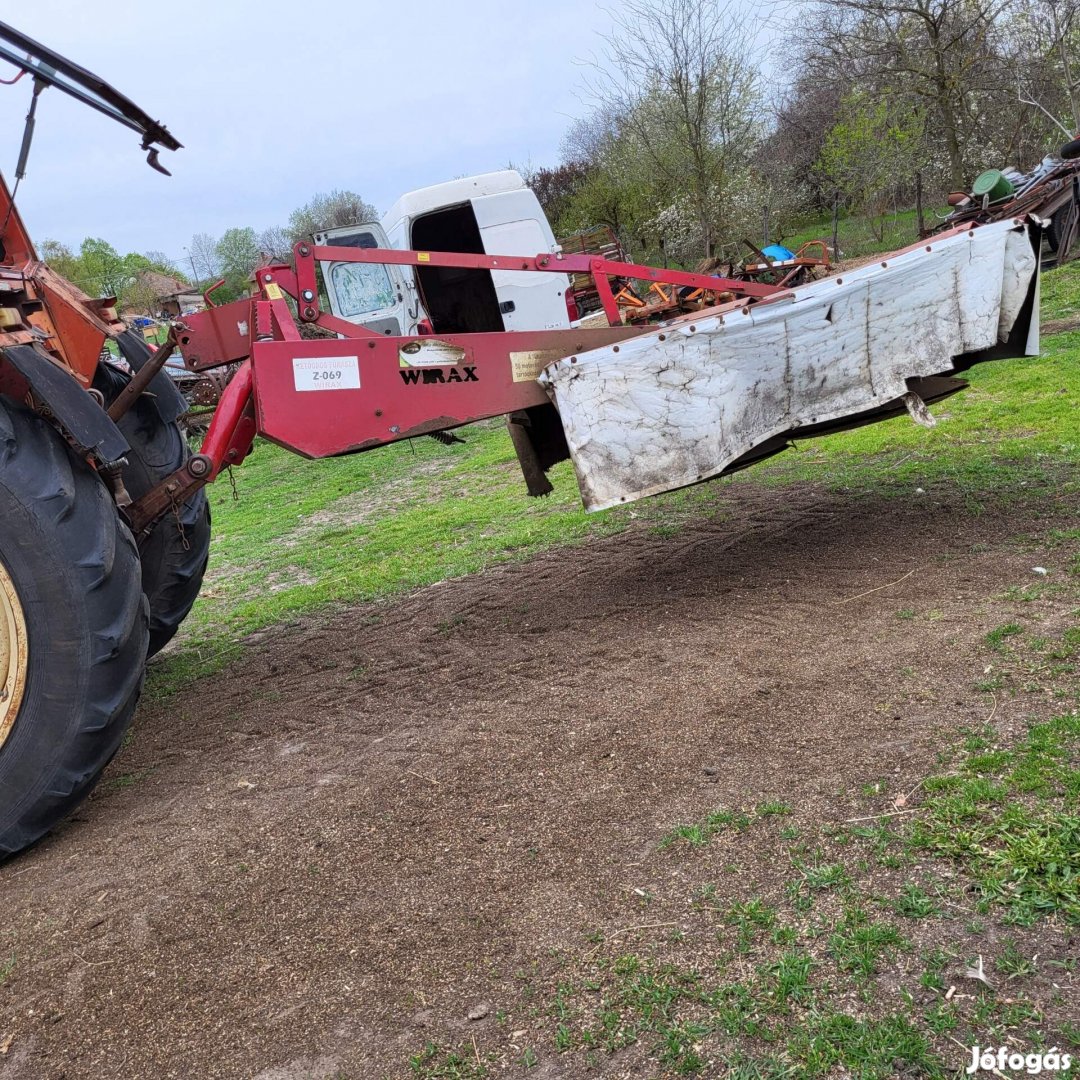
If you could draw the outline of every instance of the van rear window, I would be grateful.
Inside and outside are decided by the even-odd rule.
[[[395,302],[395,290],[385,267],[380,264],[334,263],[330,272],[331,282],[337,301],[339,315],[347,319],[392,307]],[[355,244],[350,246],[376,246]]]

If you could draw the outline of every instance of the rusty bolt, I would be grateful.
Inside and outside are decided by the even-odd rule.
[[[376,344],[373,340],[368,342],[368,347],[373,350],[376,346]]]
[[[303,314],[305,319],[311,320],[315,318],[316,314],[315,309],[309,306],[304,309]]]
[[[300,254],[305,257],[309,255],[309,248],[305,245],[301,245],[300,250]]]
[[[376,409],[375,411],[375,415],[376,417],[380,417],[383,415],[383,411],[380,409]]]
[[[192,457],[188,464],[188,469],[191,475],[195,477],[200,477],[206,475],[210,470],[212,465],[212,461],[207,455],[201,454],[197,454]]]

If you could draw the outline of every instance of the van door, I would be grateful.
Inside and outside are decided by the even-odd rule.
[[[408,335],[414,332],[417,319],[410,316],[409,291],[401,267],[379,264],[319,261],[331,313],[376,332],[392,336]],[[338,228],[314,235],[315,245],[361,248],[386,248],[390,246],[381,225],[377,223],[366,223],[361,225]]]
[[[535,194],[528,188],[473,198],[471,202],[486,254],[536,256],[543,252],[556,252],[556,242]],[[534,330],[570,327],[565,298],[569,280],[564,274],[492,270],[491,275],[498,298],[504,326],[508,330]]]

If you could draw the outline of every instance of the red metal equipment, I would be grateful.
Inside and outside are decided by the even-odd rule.
[[[823,240],[811,240],[804,243],[797,249],[792,258],[772,259],[750,242],[743,240],[757,258],[746,259],[738,268],[733,268],[733,275],[741,280],[772,281],[779,287],[793,287],[810,278],[814,271],[821,269],[827,273],[831,266],[827,242]]]
[[[179,347],[189,368],[200,371],[239,361],[245,363],[222,396],[201,451],[207,471],[186,481],[203,484],[246,455],[256,434],[313,459],[353,452],[549,404],[535,377],[551,361],[642,334],[648,328],[623,325],[609,278],[633,278],[734,294],[728,309],[785,295],[774,286],[576,255],[503,256],[296,245],[295,271],[284,265],[265,266],[256,271],[257,295],[186,317],[177,329]],[[386,337],[327,313],[320,306],[315,268],[318,262],[356,262],[591,275],[609,321],[609,327],[412,337]],[[339,339],[303,339],[285,296],[296,302],[299,321],[342,334]],[[130,511],[137,521],[145,509],[137,503]]]

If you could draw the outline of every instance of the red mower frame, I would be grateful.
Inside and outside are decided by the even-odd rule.
[[[587,254],[491,255],[300,245],[294,248],[295,270],[284,264],[266,265],[255,272],[256,290],[247,298],[191,315],[174,325],[171,339],[161,354],[178,347],[189,370],[198,371],[240,362],[241,367],[224,391],[199,453],[180,471],[127,510],[137,534],[163,511],[247,456],[257,434],[308,458],[320,458],[351,453],[501,415],[510,415],[550,404],[536,377],[548,363],[657,330],[658,325],[623,326],[610,278],[637,279],[706,291],[718,301],[709,314],[741,310],[788,295],[788,291],[772,285],[595,258]],[[592,275],[609,325],[604,327],[394,337],[380,334],[321,310],[315,267],[322,261]],[[296,320],[343,336],[335,338],[304,338]],[[701,318],[697,311],[658,326]]]

